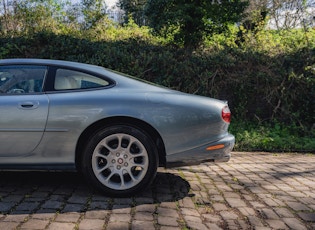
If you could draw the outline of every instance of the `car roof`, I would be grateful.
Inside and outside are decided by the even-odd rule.
[[[45,65],[56,66],[60,66],[72,68],[76,68],[83,69],[95,72],[95,71],[98,72],[97,69],[100,70],[104,71],[106,69],[104,68],[99,66],[88,64],[76,62],[61,60],[46,59],[26,58],[15,58],[11,59],[4,59],[0,60],[0,65],[4,65],[11,64],[15,65],[20,64]]]
[[[77,62],[61,60],[47,59],[25,58],[13,58],[11,59],[4,59],[0,60],[0,66],[3,65],[43,65],[60,67],[72,69],[75,69],[83,71],[87,71],[92,73],[99,74],[104,76],[113,77],[113,75],[115,75],[114,79],[117,79],[117,76],[111,71],[103,67],[95,65]]]

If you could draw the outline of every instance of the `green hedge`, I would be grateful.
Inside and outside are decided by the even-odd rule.
[[[177,90],[209,96],[228,101],[235,118],[241,120],[260,121],[258,122],[276,120],[282,123],[300,125],[310,128],[314,124],[315,104],[315,48],[305,48],[297,49],[293,52],[283,53],[276,55],[270,55],[261,51],[250,49],[246,50],[238,47],[225,47],[221,49],[197,51],[191,54],[182,49],[171,46],[154,44],[146,39],[132,38],[114,41],[100,41],[67,35],[58,35],[46,32],[41,32],[28,37],[0,38],[0,58],[30,57],[69,60],[95,64],[140,77]]]
[[[300,32],[297,37],[298,42],[288,35],[268,34],[264,38],[270,40],[269,44],[260,37],[249,36],[246,44],[238,46],[233,43],[233,37],[214,37],[211,41],[207,41],[208,45],[192,53],[180,48],[170,45],[159,38],[150,36],[147,30],[142,31],[136,28],[128,36],[128,31],[121,32],[123,28],[118,28],[120,32],[115,34],[115,28],[110,28],[112,32],[97,30],[98,34],[94,31],[87,31],[78,35],[57,34],[50,32],[41,32],[21,37],[0,37],[0,58],[42,58],[68,60],[94,64],[130,74],[180,91],[208,96],[228,101],[233,114],[233,121],[231,125],[231,131],[236,137],[236,143],[235,150],[292,151],[305,151],[314,152],[315,148],[314,138],[315,108],[315,44],[301,44]],[[283,41],[278,41],[281,36],[290,38]]]

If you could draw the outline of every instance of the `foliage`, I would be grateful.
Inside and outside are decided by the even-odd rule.
[[[301,127],[293,125],[289,126],[277,122],[273,123],[250,123],[242,121],[234,121],[231,125],[230,130],[235,136],[236,142],[234,150],[239,151],[262,151],[285,152],[315,152],[315,144],[314,140],[315,136],[315,130],[311,131],[301,129]]]
[[[119,24],[105,17],[97,22],[94,27],[84,31],[84,37],[89,39],[92,41],[116,41],[123,40],[131,38],[135,39],[148,40],[152,43],[158,40],[158,38],[154,38],[150,32],[150,29],[147,27],[140,27],[130,18],[129,20],[123,27],[118,25]]]
[[[99,65],[136,76],[180,91],[208,96],[224,100],[228,100],[234,119],[231,126],[231,132],[236,135],[237,141],[236,150],[259,150],[270,151],[275,149],[281,151],[305,150],[309,151],[314,150],[314,134],[315,94],[315,30],[305,28],[285,30],[269,30],[264,27],[254,31],[244,29],[241,41],[239,35],[239,29],[235,26],[228,24],[224,32],[213,30],[212,36],[206,36],[202,33],[202,41],[199,46],[188,55],[185,47],[180,48],[172,43],[173,35],[179,32],[179,27],[174,24],[165,37],[152,35],[149,27],[137,25],[135,21],[131,19],[123,26],[113,22],[106,17],[102,17],[93,22],[93,26],[84,27],[74,19],[68,18],[69,14],[59,5],[40,4],[35,0],[12,8],[0,16],[1,23],[0,34],[0,58],[29,57],[59,59],[83,62]]]
[[[146,18],[144,14],[144,9],[147,2],[147,0],[119,0],[117,5],[122,9],[125,11],[125,22],[127,23],[130,19],[131,18],[134,20],[137,25],[142,26],[146,25]]]
[[[4,4],[4,10],[3,15],[2,13],[0,17],[1,25],[1,31],[0,29],[1,34],[9,35],[10,36],[14,35],[29,34],[37,32],[42,30],[46,28],[54,28],[58,25],[57,18],[53,18],[53,9],[57,9],[51,5],[40,4],[36,1],[32,1],[20,0],[19,4],[7,5]]]
[[[213,42],[211,47],[198,50],[191,55],[187,56],[185,50],[170,46],[162,46],[159,39],[151,36],[147,28],[141,28],[131,22],[129,27],[117,28],[109,23],[107,27],[95,27],[96,31],[92,29],[76,36],[70,35],[59,35],[49,32],[37,33],[28,38],[2,38],[0,42],[1,46],[0,53],[0,58],[11,57],[36,57],[62,59],[93,63],[141,77],[146,79],[181,91],[209,96],[229,101],[234,116],[238,119],[257,121],[271,121],[275,119],[281,122],[303,126],[311,126],[314,122],[313,116],[315,109],[315,80],[314,75],[315,61],[314,48],[288,46],[285,41],[278,43],[282,45],[275,53],[275,46],[270,45],[273,49],[267,54],[265,48],[257,46],[238,47],[234,44],[229,47],[223,46],[224,40],[216,48]],[[268,43],[271,44],[273,35],[268,36]]]
[[[315,5],[315,1],[311,0],[283,0],[279,1],[271,0],[249,0],[249,6],[246,11],[247,15],[246,21],[251,23],[252,25],[262,20],[269,21],[269,28],[278,29],[278,30],[283,29],[287,30],[297,28],[307,28],[314,27],[315,23],[314,19]],[[260,15],[262,17],[259,19]]]
[[[169,34],[173,34],[175,43],[184,45],[185,48],[198,47],[205,35],[212,35],[216,32],[222,32],[227,30],[229,24],[239,22],[247,5],[247,2],[240,0],[228,1],[230,0],[214,1],[200,0],[196,1],[186,0],[149,0],[146,6],[145,13],[148,19],[148,24],[156,33],[164,36]]]
[[[93,27],[99,21],[103,18],[106,17],[106,6],[102,0],[82,0],[82,12],[84,16],[84,27],[85,29]]]

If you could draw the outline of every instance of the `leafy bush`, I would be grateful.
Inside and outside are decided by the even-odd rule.
[[[219,34],[207,39],[202,47],[192,53],[171,45],[161,38],[152,36],[147,27],[139,27],[131,21],[125,28],[105,20],[87,30],[75,32],[72,28],[65,32],[42,31],[22,36],[0,36],[0,58],[28,57],[58,59],[77,61],[99,65],[143,78],[174,89],[186,92],[209,96],[228,101],[234,117],[238,122],[232,122],[231,131],[236,134],[237,142],[236,149],[243,150],[253,149],[270,151],[275,148],[284,151],[297,150],[314,150],[314,144],[309,140],[315,136],[311,129],[315,122],[314,118],[315,110],[315,32],[298,30],[290,31],[262,31],[255,34],[247,33],[245,43],[237,43],[237,30],[231,28],[231,32],[224,35]],[[286,126],[294,127],[289,130],[285,130]],[[265,124],[275,124],[269,126]]]
[[[315,136],[315,130],[309,131],[303,129],[299,126],[293,126],[295,125],[288,126],[278,122],[272,123],[258,123],[239,121],[235,121],[231,124],[230,131],[236,136],[236,142],[234,150],[239,151],[265,151],[288,152],[314,152],[315,148],[315,144],[314,140]]]

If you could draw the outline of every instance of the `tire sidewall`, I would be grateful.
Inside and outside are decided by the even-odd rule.
[[[136,194],[138,192],[146,187],[152,182],[156,175],[158,164],[158,156],[156,148],[148,134],[138,128],[133,127],[128,125],[114,125],[100,130],[90,138],[83,153],[83,157],[81,163],[82,171],[88,182],[109,196],[122,197]],[[108,136],[119,133],[122,133],[130,135],[138,139],[142,144],[145,148],[148,156],[149,165],[146,174],[142,180],[137,184],[135,186],[125,190],[118,190],[112,189],[101,183],[97,178],[94,173],[92,166],[92,156],[94,151],[96,147],[102,140]]]

